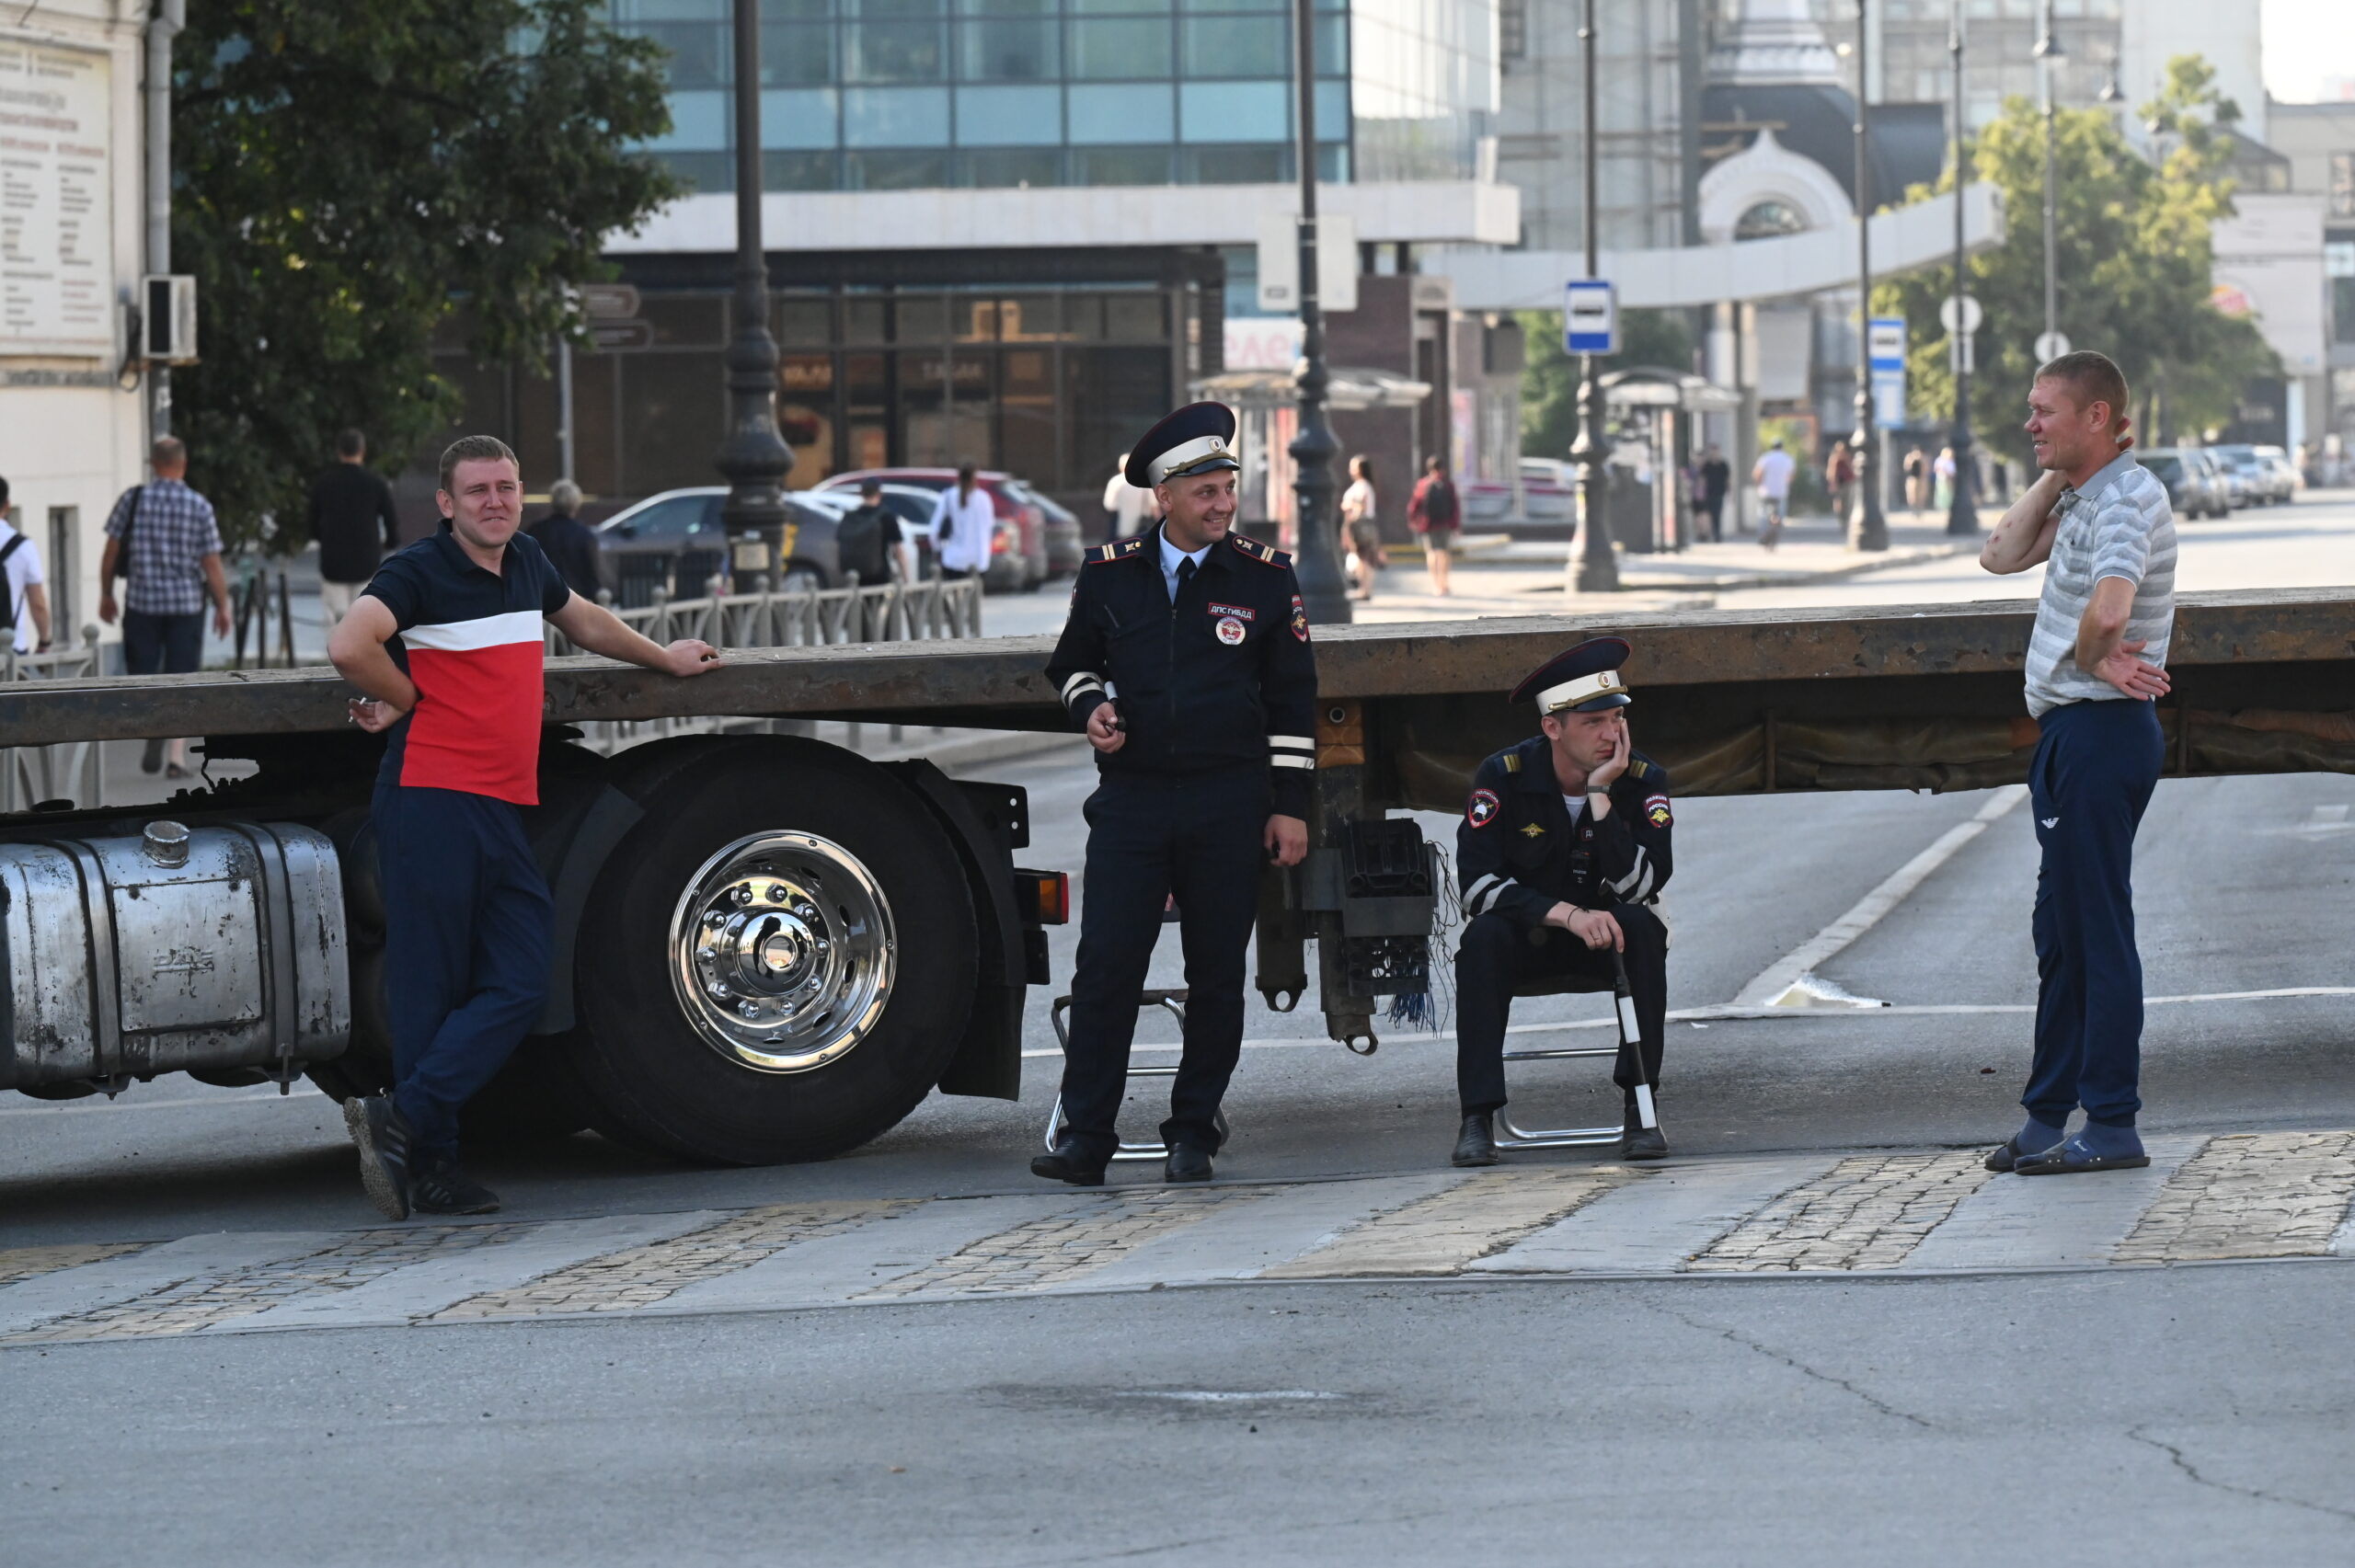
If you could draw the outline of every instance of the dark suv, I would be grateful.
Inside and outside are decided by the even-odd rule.
[[[723,577],[729,591],[752,591],[756,578],[766,575],[774,588],[837,587],[842,576],[835,543],[836,513],[787,495],[782,571],[776,561],[755,558],[768,553],[756,545],[740,560],[731,549],[720,520],[720,508],[729,491],[721,486],[662,491],[623,509],[597,526],[600,574],[619,609],[641,608],[651,602],[655,588],[664,588],[674,600],[701,598],[712,575]]]

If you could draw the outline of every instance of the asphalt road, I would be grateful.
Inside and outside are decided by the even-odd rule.
[[[1479,1553],[1816,1564],[2062,1555],[2087,1563],[2343,1563],[2355,1517],[2355,1367],[2343,1347],[2348,1265],[2329,1259],[2005,1277],[1271,1285],[740,1315],[151,1339],[0,1350],[0,1478],[11,1562],[1086,1562],[1220,1554],[1240,1562],[1396,1562]],[[1682,1020],[1669,1040],[1663,1119],[1680,1154],[1981,1144],[2008,1132],[2028,1054],[2033,832],[2018,806],[1996,816],[1817,974],[1890,1007]],[[2164,782],[2139,840],[2138,906],[2149,984],[2144,1127],[2154,1132],[2355,1127],[2349,997],[2248,994],[2348,985],[2346,933],[2355,921],[2355,778]],[[0,1246],[370,1225],[337,1114],[322,1096],[207,1089],[180,1078],[101,1102],[0,1104]],[[1722,1008],[1993,797],[1864,795],[1680,802],[1671,1006]],[[823,1165],[750,1172],[678,1168],[584,1137],[478,1160],[515,1219],[544,1219],[846,1197],[1021,1193],[1054,1081],[1042,994],[1034,997],[1022,1104],[936,1098],[873,1146]],[[1222,1177],[1250,1181],[1423,1171],[1442,1164],[1453,1130],[1452,1042],[1390,1032],[1370,1059],[1323,1041],[1320,1017],[1253,1005]],[[1077,868],[1086,766],[1051,758],[984,770],[1031,790],[1038,840],[1025,864]],[[1568,1062],[1519,1076],[1517,1103],[1543,1120],[1615,1116],[1603,1064]],[[1517,1023],[1602,1019],[1593,998],[1524,1003]],[[1057,975],[1068,977],[1074,930],[1054,933]],[[1180,983],[1171,939],[1155,983]]]

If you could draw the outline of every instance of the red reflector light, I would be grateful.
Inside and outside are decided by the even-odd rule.
[[[1017,870],[1017,899],[1028,921],[1042,925],[1068,924],[1070,912],[1070,880],[1068,873]]]

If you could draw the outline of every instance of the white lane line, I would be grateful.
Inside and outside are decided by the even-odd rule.
[[[1075,1189],[1062,1193],[964,1199],[937,1199],[873,1219],[847,1230],[794,1244],[742,1269],[696,1282],[631,1315],[746,1311],[844,1302],[914,1270],[926,1267],[980,1240],[1024,1223],[1076,1207],[1101,1206],[1102,1191]]]
[[[476,1295],[517,1287],[547,1273],[610,1253],[667,1239],[729,1217],[716,1210],[657,1215],[627,1215],[545,1223],[512,1240],[490,1243],[400,1267],[350,1290],[308,1292],[257,1315],[228,1320],[202,1333],[236,1333],[309,1328],[404,1325]]]
[[[1670,1023],[1770,1020],[1818,1020],[1832,1017],[1878,1017],[2034,1013],[2033,1003],[1952,1004],[1886,1004],[1866,1009],[1726,1004],[1670,1011],[1665,1016]],[[2145,997],[2146,1007],[2304,998],[2355,996],[2355,986],[2305,986]],[[1602,1017],[1508,1026],[1509,1036],[1614,1027],[1614,1019]],[[1323,1048],[1335,1042],[1313,1037],[1247,1039],[1241,1043],[1246,1049]],[[1405,1045],[1453,1043],[1454,1031],[1412,1032],[1382,1037],[1384,1049]],[[1178,1043],[1138,1043],[1132,1047],[1135,1052],[1181,1050]],[[1023,1058],[1062,1059],[1063,1052],[1054,1048],[1024,1050]]]
[[[1596,1199],[1498,1255],[1469,1265],[1466,1272],[1535,1273],[1671,1273],[1781,1194],[1829,1170],[1839,1157],[1821,1153],[1764,1160],[1736,1160],[1657,1168]]]
[[[1091,1270],[1053,1289],[1078,1291],[1254,1277],[1265,1269],[1308,1253],[1373,1217],[1425,1198],[1464,1179],[1451,1170],[1389,1178],[1314,1184],[1279,1190],[1215,1212],[1195,1223],[1149,1241],[1103,1268]]]
[[[343,1232],[215,1232],[182,1238],[132,1253],[49,1273],[0,1288],[0,1334],[16,1333],[47,1322],[131,1301],[202,1276],[232,1274],[324,1251],[348,1239]]]
[[[2148,1168],[2082,1177],[1996,1176],[1965,1197],[1902,1261],[1907,1271],[1976,1270],[2072,1266],[2106,1263],[2176,1171],[2209,1141],[2207,1134],[2154,1135],[2144,1141],[2153,1163]]]
[[[1734,1006],[1752,1007],[1772,1006],[1792,991],[1809,972],[1852,944],[1887,915],[1958,852],[2028,797],[2028,786],[2016,784],[1998,789],[1970,819],[1952,828],[1805,944],[1763,971],[1736,995]]]

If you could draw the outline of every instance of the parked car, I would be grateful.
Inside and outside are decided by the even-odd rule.
[[[1076,574],[1081,567],[1086,544],[1079,516],[1023,480],[1009,481],[1018,494],[1036,503],[1043,512],[1048,577],[1052,579]]]
[[[888,483],[882,486],[882,503],[901,521],[903,536],[916,545],[919,578],[928,580],[938,577],[936,553],[930,525],[938,492],[918,486]],[[857,487],[828,489],[822,488],[800,492],[798,498],[807,503],[824,508],[840,515],[858,506],[860,498]]]
[[[2210,514],[2213,509],[2210,483],[2200,465],[2188,460],[2189,455],[2177,449],[2154,448],[2135,452],[2141,465],[2165,485],[2172,510],[2177,517],[2188,520]]]
[[[1512,485],[1502,478],[1460,481],[1458,487],[1467,531],[1545,533],[1574,530],[1577,512],[1577,465],[1567,462],[1538,458],[1521,459],[1522,505],[1520,515],[1513,515]]]
[[[983,575],[984,591],[1022,591],[1034,589],[1047,579],[1046,514],[1014,476],[998,471],[982,471],[976,476],[979,486],[991,497],[997,521],[989,565]],[[956,484],[956,469],[946,467],[903,467],[858,470],[829,476],[815,490],[856,489],[866,478],[925,488],[936,494]]]
[[[747,569],[740,579],[720,517],[726,486],[703,486],[661,492],[626,508],[596,525],[600,575],[618,608],[640,608],[649,603],[658,586],[674,599],[701,598],[711,576],[718,575],[731,591],[750,591],[754,577],[766,576],[778,588],[834,587],[841,577],[835,544],[836,514],[796,497],[787,496],[782,568]]]
[[[2253,469],[2253,449],[2212,446],[2202,449],[2204,455],[2213,464],[2227,493],[2229,507],[2238,509],[2259,504]]]
[[[2296,465],[2283,448],[2266,445],[2256,447],[2256,452],[2259,462],[2270,480],[2273,498],[2280,504],[2287,504],[2294,499],[2296,492],[2303,485],[2303,479]]]
[[[2209,500],[2209,515],[2218,518],[2228,518],[2234,504],[2234,487],[2223,464],[2208,450],[2197,448],[2183,449],[2186,462],[2196,469],[2202,477]]]

